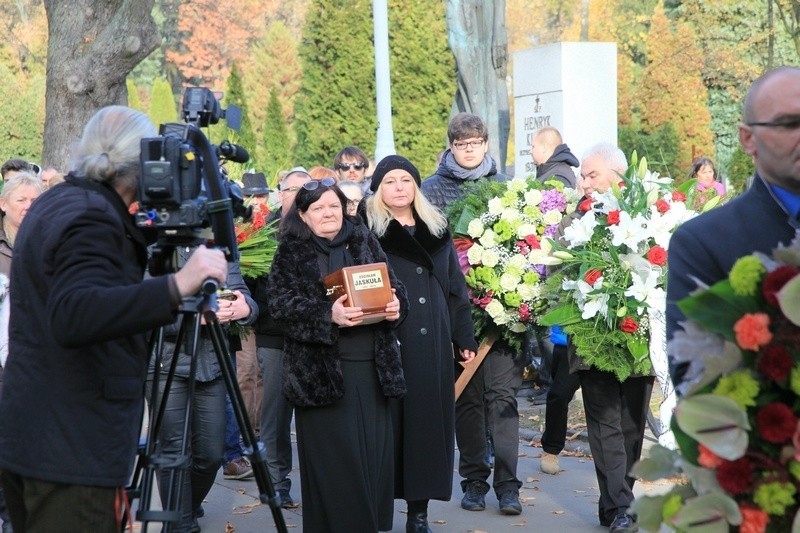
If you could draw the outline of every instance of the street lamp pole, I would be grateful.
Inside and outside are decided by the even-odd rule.
[[[375,56],[376,102],[378,124],[374,157],[376,162],[380,161],[385,156],[395,154],[394,136],[392,126],[391,93],[388,32],[388,13],[387,0],[373,0],[373,15]]]

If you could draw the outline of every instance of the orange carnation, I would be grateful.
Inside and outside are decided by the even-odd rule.
[[[740,528],[740,533],[765,533],[769,521],[769,517],[766,512],[760,509],[747,506],[740,505],[740,511],[742,515],[742,522]]]
[[[724,460],[717,456],[708,448],[702,444],[698,444],[698,463],[702,466],[706,468],[711,468],[711,469],[719,467],[724,461]]]
[[[772,334],[769,330],[769,316],[764,313],[747,313],[734,324],[734,330],[737,344],[743,349],[757,351],[759,347],[769,343],[772,339]]]

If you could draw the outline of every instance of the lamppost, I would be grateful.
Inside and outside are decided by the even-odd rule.
[[[388,13],[387,0],[373,0],[373,14],[375,58],[376,94],[376,103],[378,124],[374,157],[376,162],[386,156],[396,154],[392,125],[391,96],[388,32]]]

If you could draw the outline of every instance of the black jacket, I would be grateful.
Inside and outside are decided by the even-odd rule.
[[[466,181],[456,176],[443,162],[434,174],[423,181],[420,188],[426,199],[444,213],[449,205],[453,202],[461,198],[463,187]],[[491,170],[482,178],[502,181],[508,178],[505,175],[497,173],[496,164],[493,162]]]
[[[550,179],[556,179],[566,186],[574,189],[576,186],[577,178],[575,173],[571,167],[577,167],[581,164],[571,152],[569,148],[566,144],[561,144],[556,147],[554,152],[546,162],[537,166],[537,180],[543,183]]]
[[[283,325],[284,337],[283,391],[289,401],[298,406],[318,406],[330,404],[342,397],[344,393],[340,356],[338,348],[339,326],[331,320],[332,304],[327,297],[315,250],[311,241],[287,236],[282,238],[275,255],[266,287],[268,312]],[[408,306],[405,289],[389,268],[391,283],[401,304],[401,320],[380,322],[375,327],[375,358],[379,382],[386,397],[401,397],[406,391],[398,343],[394,329],[407,314]],[[355,230],[346,244],[357,265],[388,261],[377,240],[361,222],[357,221]]]
[[[127,484],[136,452],[143,406],[143,388],[147,366],[146,331],[173,322],[179,301],[171,301],[167,277],[142,280],[147,257],[145,241],[119,195],[107,186],[69,176],[66,183],[56,186],[37,199],[28,212],[16,240],[12,274],[11,352],[7,364],[0,408],[0,467],[20,475],[57,483],[117,487]]]

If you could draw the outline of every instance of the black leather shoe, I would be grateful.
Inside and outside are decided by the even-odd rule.
[[[427,520],[427,513],[423,512],[412,512],[408,514],[406,528],[406,533],[432,533]]]
[[[521,514],[522,510],[521,504],[519,498],[519,494],[515,491],[511,490],[501,494],[499,497],[499,507],[501,514],[508,515],[517,515]]]
[[[484,484],[480,481],[475,480],[468,483],[465,489],[465,493],[461,502],[461,507],[466,510],[473,511],[481,511],[485,510],[485,495],[488,489],[484,487]]]
[[[633,533],[638,532],[639,528],[635,517],[628,514],[621,514],[616,516],[614,520],[609,527],[609,533]]]

